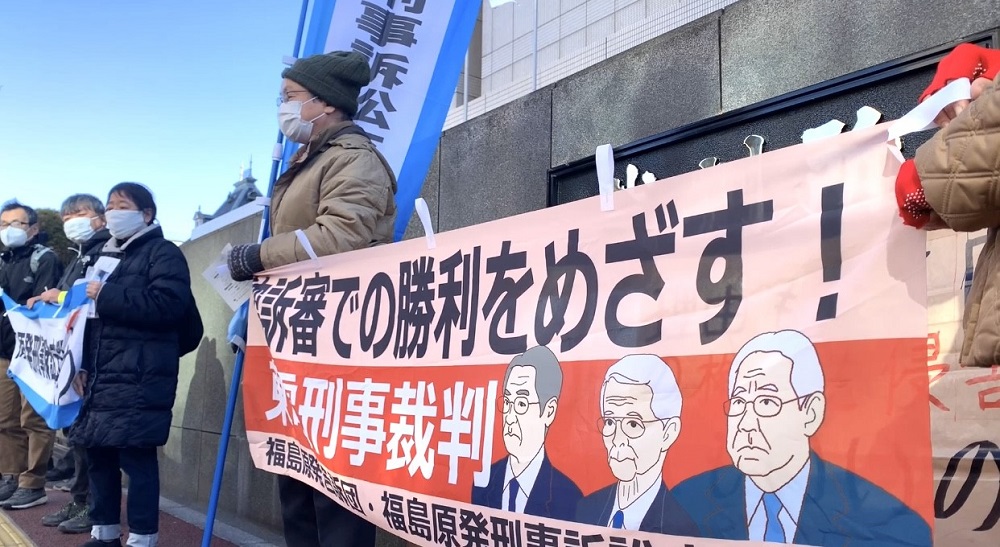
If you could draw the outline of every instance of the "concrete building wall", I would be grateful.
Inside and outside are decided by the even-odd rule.
[[[958,0],[943,3],[920,0],[741,0],[514,100],[445,130],[423,192],[438,230],[448,230],[541,208],[545,205],[548,169],[594,154],[595,147],[608,143],[617,147],[651,135],[791,92],[831,79],[1000,27],[1000,0]],[[530,1],[485,9],[483,19],[483,102],[498,80],[497,72],[500,44],[524,39],[523,17],[531,22]],[[594,12],[599,3],[606,12],[610,0],[538,1],[546,10],[543,24],[580,19],[574,10]],[[671,0],[645,0],[645,10],[655,7],[684,4]],[[414,237],[422,233],[415,220],[406,236]],[[615,8],[630,9],[620,1]]]
[[[472,56],[481,48],[481,65],[469,68],[474,84],[482,84],[477,93],[471,92],[468,110],[457,100],[444,125],[449,128],[567,77],[708,14],[732,4],[736,0],[525,0],[490,8],[488,0],[482,0],[482,18],[473,39]]]

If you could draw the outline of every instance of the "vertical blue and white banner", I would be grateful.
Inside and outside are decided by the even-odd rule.
[[[302,57],[338,50],[353,50],[366,55],[372,68],[373,78],[370,86],[362,90],[356,122],[369,134],[396,174],[398,181],[396,200],[398,212],[394,236],[397,241],[403,236],[431,162],[456,89],[470,41],[482,3],[478,0],[316,0],[313,5]],[[293,151],[292,147],[286,146],[284,166]]]
[[[85,294],[86,284],[77,284],[67,295],[62,306],[38,302],[30,309],[15,302],[0,292],[12,328],[16,334],[16,346],[7,374],[15,382],[30,405],[45,421],[49,428],[56,430],[68,427],[75,421],[82,405],[82,399],[72,386],[82,362],[87,313],[90,301]]]

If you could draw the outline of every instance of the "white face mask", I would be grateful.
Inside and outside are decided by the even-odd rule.
[[[72,241],[78,244],[85,242],[91,239],[95,232],[92,226],[92,218],[88,218],[76,217],[64,222],[63,229],[65,235]]]
[[[110,234],[117,239],[126,239],[134,235],[147,226],[142,212],[133,210],[112,210],[106,212],[105,216]]]
[[[0,231],[0,243],[1,243],[8,248],[16,248],[24,246],[28,240],[27,232],[23,228],[9,227]]]
[[[326,114],[322,113],[308,122],[301,118],[301,109],[303,105],[317,99],[314,97],[308,101],[303,102],[299,101],[288,101],[284,102],[279,106],[278,115],[279,126],[282,133],[289,139],[300,144],[304,144],[308,143],[313,129],[313,122]]]

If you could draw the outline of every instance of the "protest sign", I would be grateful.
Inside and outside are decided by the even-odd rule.
[[[307,482],[376,524],[418,545],[692,545],[779,542],[819,545],[852,543],[930,545],[934,512],[927,362],[927,287],[924,233],[903,226],[897,216],[892,184],[898,165],[889,152],[884,125],[733,162],[615,193],[613,210],[603,211],[598,197],[438,235],[432,250],[421,239],[295,264],[268,272],[255,282],[243,387],[247,435],[255,466]]]
[[[80,284],[69,291],[62,305],[49,304],[38,302],[30,309],[15,302],[6,294],[1,295],[11,327],[16,334],[16,345],[7,374],[18,386],[22,394],[35,411],[44,419],[49,428],[56,430],[68,427],[75,421],[82,404],[81,396],[71,387],[82,363],[87,310],[90,301],[85,295],[85,285]]]

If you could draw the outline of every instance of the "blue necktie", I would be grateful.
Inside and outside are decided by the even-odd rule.
[[[772,542],[784,543],[786,539],[782,526],[779,519],[779,513],[782,507],[781,500],[773,493],[764,493],[763,500],[766,517],[766,526],[763,541]]]
[[[519,492],[519,485],[517,480],[518,479],[514,478],[510,481],[509,486],[508,505],[507,510],[511,512],[516,512],[516,499]]]
[[[623,529],[624,525],[624,516],[623,511],[619,510],[613,515],[612,522],[612,529]]]

